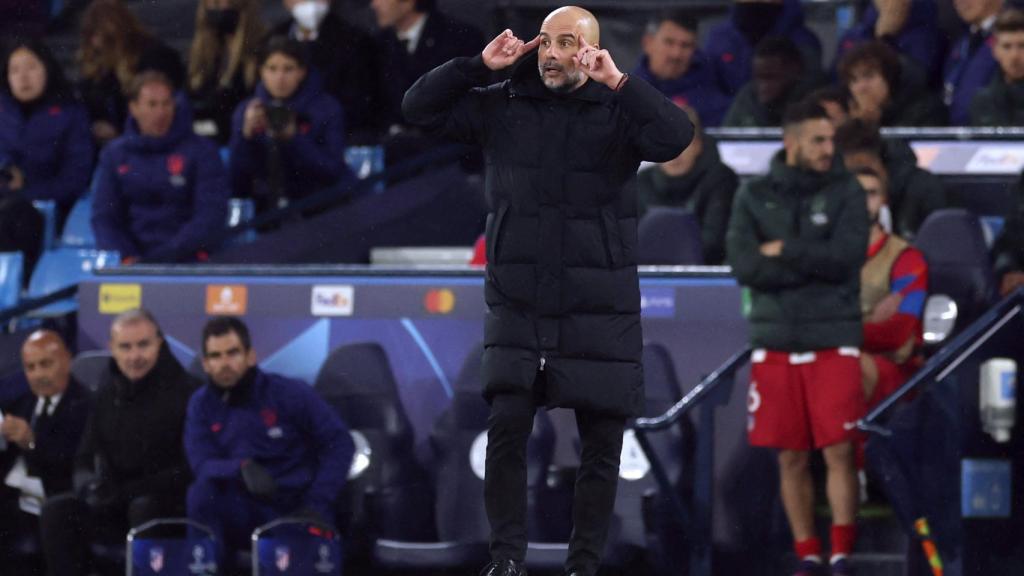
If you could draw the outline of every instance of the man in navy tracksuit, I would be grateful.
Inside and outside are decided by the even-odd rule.
[[[345,483],[354,448],[348,429],[333,410],[306,383],[263,372],[257,366],[247,326],[237,318],[224,317],[211,319],[203,329],[203,366],[210,382],[193,395],[188,408],[184,437],[186,453],[195,478],[187,496],[188,517],[213,529],[224,548],[222,558],[231,563],[234,550],[247,546],[252,529],[281,516],[299,516],[334,523],[334,501]]]
[[[138,75],[129,88],[129,108],[131,115],[124,135],[106,146],[101,155],[92,210],[92,223],[99,249],[118,251],[123,259],[129,263],[139,260],[162,262],[194,261],[199,253],[211,251],[210,239],[226,227],[228,201],[230,194],[223,165],[214,143],[193,134],[191,113],[186,99],[181,94],[175,95],[170,80],[159,72],[149,71]]]
[[[970,124],[970,105],[975,94],[989,83],[999,68],[992,52],[993,39],[992,34],[996,18],[1003,8],[1004,0],[969,0],[953,2],[958,15],[968,28],[952,47],[945,64],[943,75],[943,94],[944,102],[950,110],[950,126],[965,126]]]

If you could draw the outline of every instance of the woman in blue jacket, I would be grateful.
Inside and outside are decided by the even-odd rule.
[[[255,97],[240,104],[235,111],[232,127],[230,170],[234,193],[239,196],[250,196],[255,199],[258,212],[286,206],[289,202],[353,178],[344,160],[344,124],[342,106],[323,90],[319,72],[309,67],[305,48],[296,41],[283,38],[273,38],[260,59],[260,81],[256,89]]]
[[[97,173],[95,197],[93,201],[92,224],[99,248],[118,251],[126,264],[141,260],[152,262],[193,261],[215,247],[211,243],[226,226],[227,207],[230,195],[220,157],[214,143],[192,133],[192,116],[186,97],[181,93],[175,94],[170,80],[161,73],[149,70],[136,77],[129,88],[129,117],[124,134],[103,148]]]
[[[8,190],[16,191],[29,200],[55,200],[62,214],[67,213],[77,198],[87,190],[92,171],[93,151],[88,118],[84,106],[75,100],[70,86],[48,48],[42,42],[33,40],[16,44],[7,54],[3,61],[5,83],[0,91],[0,168],[6,175]]]
[[[58,223],[63,220],[73,203],[87,188],[92,168],[93,154],[88,118],[83,106],[74,100],[72,90],[48,48],[42,42],[33,40],[15,44],[0,63],[3,71],[0,84],[0,251],[21,251],[24,258],[24,279],[29,278],[42,249],[43,219],[30,203],[34,200],[54,200],[58,207]]]

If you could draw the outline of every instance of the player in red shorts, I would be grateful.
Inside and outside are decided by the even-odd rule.
[[[869,225],[863,190],[835,157],[833,145],[834,129],[824,109],[813,101],[792,105],[783,118],[783,150],[773,158],[769,174],[746,182],[736,195],[727,238],[728,260],[738,281],[751,291],[750,330],[754,349],[748,403],[748,428],[750,444],[778,449],[781,498],[793,535],[799,566],[794,574],[804,576],[823,574],[821,544],[814,527],[814,486],[809,467],[810,451],[821,449],[828,471],[827,493],[832,515],[830,572],[834,575],[851,575],[848,557],[853,549],[858,488],[852,443],[856,433],[855,424],[865,411],[859,358],[862,334],[859,288]]]

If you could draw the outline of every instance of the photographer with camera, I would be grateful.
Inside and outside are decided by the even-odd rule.
[[[255,97],[241,104],[235,111],[231,144],[230,172],[235,195],[254,197],[258,212],[287,206],[289,202],[353,178],[344,160],[344,127],[342,106],[324,91],[319,73],[308,65],[306,49],[299,42],[282,37],[271,39],[261,58],[260,71],[261,81],[256,89]]]

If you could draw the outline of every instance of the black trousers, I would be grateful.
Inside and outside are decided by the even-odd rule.
[[[127,533],[130,528],[161,517],[181,517],[184,511],[183,503],[174,498],[151,495],[142,496],[104,508],[93,508],[70,492],[49,498],[45,501],[40,518],[40,529],[48,573],[52,576],[71,576],[88,574],[91,543],[98,542],[114,546],[124,546]]]
[[[489,424],[485,479],[485,505],[491,528],[490,552],[493,560],[511,559],[520,562],[525,560],[527,542],[527,469],[527,443],[532,430],[537,400],[532,396],[505,394],[492,398]],[[581,463],[576,480],[572,514],[574,527],[570,540],[566,569],[587,576],[596,574],[604,547],[615,499],[625,418],[577,410],[576,417],[582,445]]]

